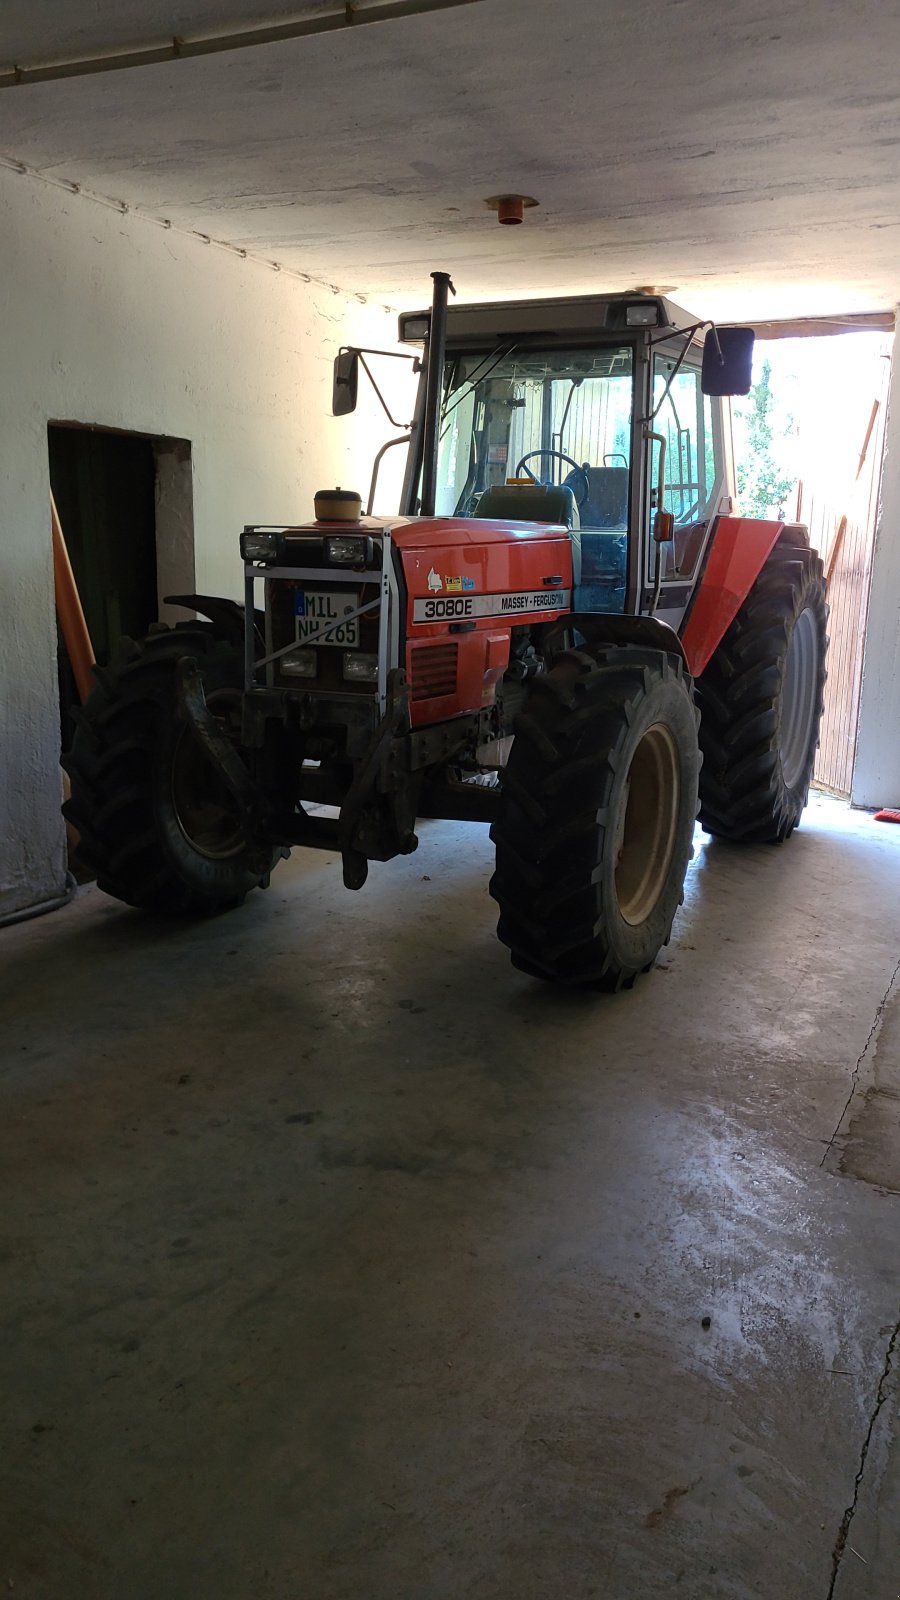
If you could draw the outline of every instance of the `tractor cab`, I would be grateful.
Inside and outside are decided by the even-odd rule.
[[[677,628],[682,619],[717,516],[731,511],[734,488],[730,422],[723,394],[747,391],[750,379],[748,330],[713,330],[704,342],[701,323],[660,294],[620,294],[543,302],[447,307],[433,512],[438,515],[564,523],[572,530],[575,584],[573,610],[590,613],[651,614]],[[412,513],[420,508],[422,449],[414,424],[403,508]],[[427,343],[432,316],[421,312],[400,315],[400,341]]]

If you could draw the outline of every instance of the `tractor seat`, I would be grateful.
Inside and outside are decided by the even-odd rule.
[[[479,518],[561,524],[575,531],[580,527],[578,506],[572,488],[566,485],[545,485],[536,483],[523,485],[511,484],[492,485],[482,493],[473,514]]]
[[[629,468],[625,467],[592,467],[586,465],[581,472],[570,471],[564,482],[574,490],[583,491],[583,477],[587,478],[590,491],[587,501],[580,510],[581,526],[601,530],[627,530],[628,524]]]

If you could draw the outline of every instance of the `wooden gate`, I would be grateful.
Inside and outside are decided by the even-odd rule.
[[[814,773],[814,783],[839,795],[849,798],[855,753],[864,646],[875,529],[879,501],[889,369],[889,361],[884,361],[880,392],[874,396],[864,436],[860,439],[858,461],[844,488],[818,497],[799,484],[797,520],[808,526],[812,545],[819,550],[825,560],[829,609],[828,673],[819,748]]]

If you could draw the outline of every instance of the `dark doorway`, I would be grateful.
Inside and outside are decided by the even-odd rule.
[[[158,577],[161,567],[157,547],[157,515],[162,487],[166,507],[174,497],[166,488],[169,459],[185,463],[188,497],[190,489],[190,455],[187,443],[87,427],[53,423],[48,425],[50,482],[97,661],[105,666],[120,636],[143,637],[160,614]],[[65,645],[60,635],[58,649],[62,750],[68,750],[73,735],[72,711],[80,703]],[[191,522],[189,497],[186,522]],[[168,565],[164,548],[162,570]],[[170,542],[163,528],[163,544]]]

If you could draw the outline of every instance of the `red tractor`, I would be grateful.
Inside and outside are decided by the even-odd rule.
[[[359,498],[332,491],[317,497],[317,520],[294,526],[246,527],[241,537],[246,602],[191,595],[174,601],[203,616],[122,644],[83,708],[69,764],[73,795],[66,807],[102,889],[129,904],[161,912],[208,913],[236,906],[296,844],[340,851],[346,887],[361,888],[370,863],[414,851],[418,817],[487,821],[497,850],[490,890],[499,906],[499,933],[517,967],[540,978],[613,990],[631,983],[667,942],[682,894],[697,813],[705,830],[732,841],[785,841],[807,801],[822,705],[827,621],[822,564],[802,527],[735,517],[728,395],[749,390],[752,332],[697,322],[660,295],[641,293],[449,308],[447,274],[435,273],[431,312],[400,316],[400,341],[423,344],[416,416],[410,428],[401,515],[361,517]],[[335,364],[335,413],[352,410],[363,351],[342,349]]]

